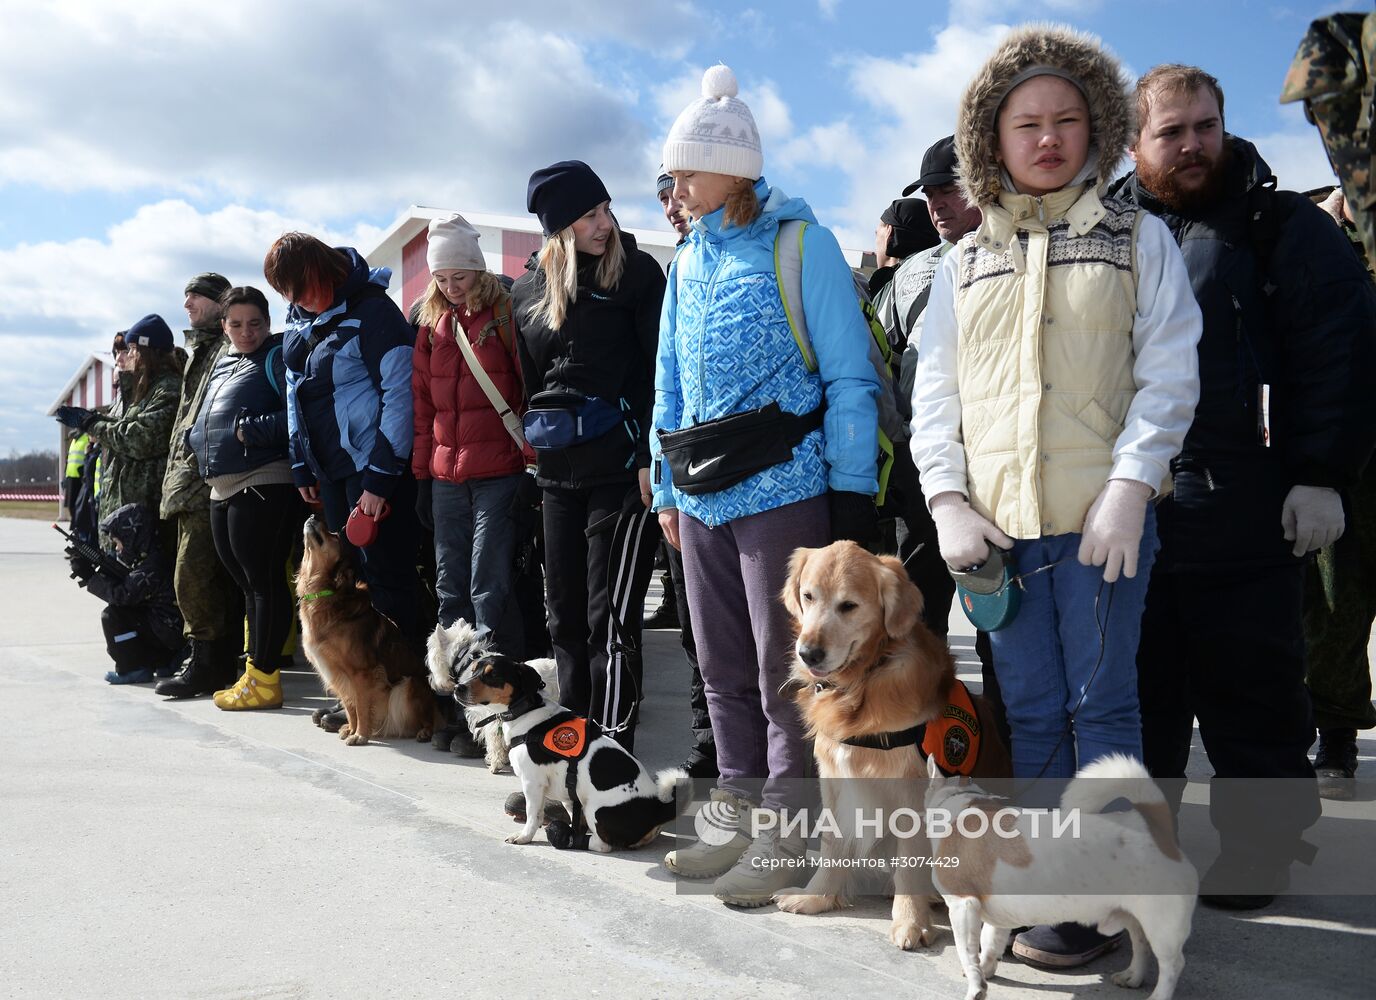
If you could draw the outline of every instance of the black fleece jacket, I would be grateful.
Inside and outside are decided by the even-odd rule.
[[[527,263],[527,272],[512,285],[513,309],[518,324],[518,345],[527,400],[545,390],[571,390],[618,405],[624,400],[631,416],[625,424],[591,441],[567,449],[537,452],[537,479],[542,487],[583,488],[620,482],[634,483],[637,469],[649,467],[649,436],[654,393],[653,382],[665,278],[655,259],[638,248],[632,235],[620,234],[627,261],[620,282],[610,290],[599,289],[594,278],[600,257],[578,253],[578,292],[561,327],[553,330],[537,314],[545,283],[534,254]]]

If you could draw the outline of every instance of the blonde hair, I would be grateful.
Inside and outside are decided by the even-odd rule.
[[[578,265],[573,230],[570,226],[549,237],[539,252],[538,262],[544,277],[544,289],[535,311],[535,316],[552,329],[561,329],[570,307],[577,299],[578,277]],[[624,271],[625,257],[619,226],[613,220],[611,236],[595,272],[595,282],[602,291],[609,291],[618,285]]]
[[[469,315],[475,315],[495,303],[503,289],[499,280],[491,271],[479,271],[474,284],[467,295],[464,308]],[[436,328],[445,311],[455,307],[444,294],[432,275],[425,291],[417,300],[419,311],[417,319],[421,326]]]

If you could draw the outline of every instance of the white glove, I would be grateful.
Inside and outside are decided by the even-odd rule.
[[[1146,484],[1132,479],[1113,479],[1108,481],[1088,512],[1082,531],[1082,540],[1077,559],[1083,565],[1105,566],[1103,578],[1108,583],[1116,582],[1120,573],[1131,579],[1137,574],[1138,555],[1145,524],[1146,504],[1153,490]]]
[[[1336,490],[1330,488],[1296,485],[1287,493],[1282,510],[1282,525],[1285,539],[1294,542],[1293,554],[1299,558],[1311,551],[1331,545],[1341,537],[1346,525],[1340,497]]]
[[[989,544],[1005,549],[1012,548],[1013,540],[989,521],[974,511],[964,496],[954,491],[947,491],[933,498],[929,506],[937,531],[940,555],[948,566],[958,571],[964,571],[984,563],[989,557]]]

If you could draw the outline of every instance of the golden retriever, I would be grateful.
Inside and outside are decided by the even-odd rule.
[[[327,689],[341,700],[348,721],[338,732],[347,745],[364,745],[372,738],[409,738],[425,742],[442,721],[427,682],[428,674],[420,655],[408,645],[397,626],[373,607],[365,584],[359,581],[338,537],[327,530],[319,518],[313,515],[304,523],[304,557],[296,579],[303,650]]]
[[[888,819],[903,809],[922,814],[926,769],[923,740],[930,746],[958,685],[950,649],[921,623],[922,598],[896,557],[873,555],[851,541],[841,541],[821,549],[796,549],[782,598],[798,629],[793,670],[798,708],[814,741],[825,814],[835,821],[835,830],[823,828],[821,865],[804,890],[787,890],[775,896],[781,910],[812,915],[848,905],[844,894],[856,859],[872,859],[880,863],[863,869],[891,875],[895,890],[890,937],[904,951],[929,944],[932,938],[928,898],[933,891],[926,836]],[[1011,771],[1006,752],[999,743],[988,707],[975,698],[973,714],[956,710],[965,722],[964,735],[975,737],[963,748],[978,757],[972,773],[1004,778]],[[890,742],[894,747],[860,746],[845,741]],[[953,760],[963,757],[949,729]]]

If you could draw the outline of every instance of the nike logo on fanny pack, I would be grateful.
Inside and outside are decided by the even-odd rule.
[[[724,456],[719,455],[701,462],[690,462],[686,470],[690,476],[695,476],[710,466],[720,461]]]

